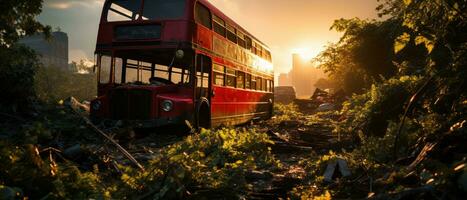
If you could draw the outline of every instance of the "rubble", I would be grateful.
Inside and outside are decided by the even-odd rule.
[[[329,162],[326,168],[324,175],[324,181],[328,182],[332,182],[335,175],[336,167],[338,168],[338,171],[342,177],[348,177],[352,174],[351,173],[345,160],[341,158],[337,158],[336,160],[333,160]]]
[[[313,94],[309,99],[295,99],[294,102],[299,108],[300,111],[305,114],[312,114],[318,112],[324,112],[336,110],[340,109],[342,104],[347,98],[345,92],[342,90],[337,91],[336,93],[332,94],[324,90],[317,88]]]

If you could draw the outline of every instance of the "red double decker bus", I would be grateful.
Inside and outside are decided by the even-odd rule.
[[[184,125],[187,120],[198,127],[209,127],[221,125],[235,125],[244,123],[254,119],[266,119],[271,117],[273,108],[273,70],[271,54],[267,46],[249,33],[205,0],[106,0],[102,13],[96,45],[96,63],[98,75],[98,98],[91,102],[91,117],[95,120],[121,120],[133,122],[137,127],[157,127],[169,125]]]

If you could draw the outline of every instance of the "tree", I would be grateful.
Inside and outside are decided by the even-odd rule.
[[[49,36],[50,27],[43,25],[36,21],[35,17],[41,12],[42,0],[3,0],[0,4],[0,38],[0,85],[2,92],[2,98],[0,98],[0,110],[13,110],[26,111],[29,106],[29,102],[35,97],[34,86],[34,76],[39,64],[33,51],[25,47],[16,44],[21,37],[34,34],[38,32],[42,32]]]
[[[42,12],[42,0],[3,0],[0,4],[0,10],[3,12],[0,12],[0,46],[5,47],[10,47],[16,43],[21,37],[28,35],[32,35],[38,32],[50,33],[50,27],[43,25],[36,20],[36,16]]]
[[[395,75],[397,71],[397,67],[392,62],[394,58],[393,44],[394,38],[398,36],[398,20],[389,20],[381,22],[375,21],[362,20],[355,18],[353,19],[342,19],[336,20],[331,28],[344,33],[343,37],[335,44],[331,44],[318,58],[326,72],[338,82],[347,92],[351,93],[355,92],[360,93],[382,78],[389,78]]]

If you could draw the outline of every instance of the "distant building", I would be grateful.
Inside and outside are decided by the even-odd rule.
[[[314,85],[319,79],[325,76],[324,72],[316,67],[310,60],[303,59],[299,54],[293,54],[293,66],[288,76],[291,82],[291,85],[295,87],[297,97],[308,98],[311,96],[316,88]]]
[[[26,37],[20,40],[19,43],[29,47],[34,50],[39,54],[40,59],[41,63],[45,66],[50,66],[61,67],[65,69],[69,70],[68,66],[68,37],[66,33],[62,32],[54,32],[50,34],[52,38],[46,39],[43,34],[37,34],[32,36]]]
[[[278,82],[278,86],[290,86],[292,85],[289,75],[286,73],[282,73],[279,75]]]

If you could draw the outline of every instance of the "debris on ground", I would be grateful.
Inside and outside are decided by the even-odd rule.
[[[324,181],[327,182],[332,182],[336,172],[336,168],[338,168],[338,171],[342,177],[348,177],[352,174],[351,173],[345,160],[341,158],[336,158],[338,159],[329,161],[324,174]]]

